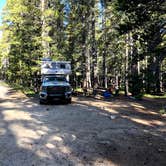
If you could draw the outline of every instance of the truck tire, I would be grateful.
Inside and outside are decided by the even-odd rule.
[[[39,101],[40,105],[43,105],[47,102],[44,102],[44,101],[40,99]]]
[[[72,98],[66,100],[66,102],[67,104],[71,104],[72,100],[70,99]]]

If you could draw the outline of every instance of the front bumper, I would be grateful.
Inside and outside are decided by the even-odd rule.
[[[39,94],[39,98],[42,100],[48,100],[59,99],[60,100],[71,99],[72,92],[66,92],[62,94],[48,94],[45,92],[40,92]]]

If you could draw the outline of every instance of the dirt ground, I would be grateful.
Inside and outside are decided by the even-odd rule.
[[[131,99],[122,98],[118,98],[107,101],[103,101],[90,98],[78,97],[74,97],[72,104],[66,105],[62,103],[57,103],[49,105],[39,105],[37,99],[29,98],[19,92],[13,90],[6,86],[1,85],[0,90],[0,166],[76,166],[88,165],[101,166],[166,166],[166,117],[162,116],[158,113],[161,103],[156,100],[151,101],[145,100],[139,101],[135,101]],[[166,103],[163,99],[162,103]]]

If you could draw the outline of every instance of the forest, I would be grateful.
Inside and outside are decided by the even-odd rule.
[[[4,33],[0,39],[0,58],[1,78],[12,84],[20,85],[34,90],[34,78],[40,76],[40,62],[43,57],[50,57],[54,60],[61,60],[70,61],[72,66],[72,74],[70,80],[73,88],[81,88],[92,89],[101,88],[106,89],[112,86],[116,86],[120,90],[124,91],[126,95],[131,94],[138,97],[145,93],[150,94],[164,94],[166,91],[166,0],[7,0],[2,14],[3,20],[0,30]]]

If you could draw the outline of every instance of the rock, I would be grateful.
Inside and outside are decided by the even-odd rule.
[[[112,143],[110,141],[104,140],[102,141],[100,141],[99,144],[110,145]]]
[[[111,115],[110,117],[112,120],[116,119],[116,116],[115,115]]]
[[[152,146],[152,143],[150,142],[147,144],[150,146]]]
[[[158,151],[160,153],[165,151],[159,148]]]

